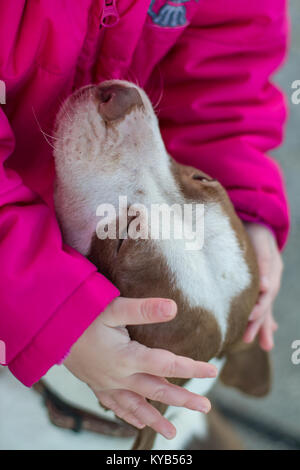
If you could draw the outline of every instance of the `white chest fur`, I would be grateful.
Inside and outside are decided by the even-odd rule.
[[[204,243],[202,249],[195,251],[186,250],[183,240],[160,241],[159,245],[171,271],[176,281],[177,286],[186,297],[192,307],[200,306],[213,313],[219,326],[224,340],[227,329],[227,321],[232,299],[244,290],[250,283],[250,274],[237,238],[231,226],[228,218],[217,204],[206,205],[204,212]]]

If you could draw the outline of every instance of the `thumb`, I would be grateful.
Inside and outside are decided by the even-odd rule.
[[[106,310],[101,314],[101,318],[105,325],[112,327],[131,325],[148,324],[168,321],[175,317],[177,310],[177,306],[174,300],[162,298],[154,298],[136,299],[120,297],[113,300]]]

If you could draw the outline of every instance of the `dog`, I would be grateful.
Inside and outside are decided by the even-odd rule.
[[[257,343],[246,345],[241,341],[250,313],[257,300],[259,291],[258,272],[255,255],[242,223],[236,214],[225,190],[220,183],[198,169],[182,165],[171,158],[164,145],[160,132],[158,120],[151,103],[145,92],[135,84],[119,80],[111,80],[79,89],[65,101],[57,116],[55,127],[55,208],[65,242],[80,252],[96,265],[100,271],[118,287],[122,296],[135,298],[162,297],[174,299],[178,307],[178,315],[166,324],[127,326],[131,338],[149,347],[167,349],[173,353],[204,361],[214,361],[223,368],[219,376],[224,383],[256,396],[264,396],[270,389],[270,364],[268,354],[260,349]],[[136,219],[130,212],[130,208],[143,205],[149,211],[153,204],[183,205],[198,203],[204,205],[204,242],[201,249],[187,250],[183,239],[177,239],[117,237],[113,239],[99,237],[97,231],[99,220],[97,209],[101,203],[118,208],[120,194],[127,197],[128,226],[124,228],[127,236]],[[154,406],[172,420],[178,431],[175,439],[167,441],[148,427],[137,432],[133,449],[183,449],[192,435],[200,435],[199,413],[152,402]],[[96,413],[95,398],[91,406],[91,392],[81,384],[62,366],[56,366],[43,378],[48,387],[70,402]],[[206,393],[213,383],[212,379],[188,380],[174,378],[169,381],[198,393]],[[120,228],[121,221],[116,214],[115,221]]]

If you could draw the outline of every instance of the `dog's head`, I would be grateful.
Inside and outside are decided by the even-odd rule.
[[[254,254],[245,232],[221,184],[199,170],[180,165],[169,157],[161,137],[157,118],[150,102],[143,90],[128,82],[113,80],[81,89],[68,98],[58,114],[55,130],[56,143],[55,148],[56,178],[55,205],[65,241],[90,259],[102,273],[112,280],[126,297],[162,297],[174,299],[179,307],[177,317],[169,323],[130,327],[130,336],[146,345],[166,348],[178,354],[185,355],[201,360],[208,360],[217,355],[233,352],[245,329],[249,314],[256,301],[258,292],[257,271]],[[189,239],[199,228],[204,236],[203,244],[193,245]],[[153,206],[167,209],[162,217],[153,221]],[[190,217],[184,218],[184,205],[191,207]],[[181,236],[175,233],[181,223]],[[197,212],[196,203],[205,210]],[[105,238],[105,232],[110,232],[109,238]]]

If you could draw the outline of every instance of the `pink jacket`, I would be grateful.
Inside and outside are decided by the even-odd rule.
[[[0,111],[0,261],[0,339],[6,343],[7,363],[15,376],[26,385],[31,386],[53,365],[60,362],[80,335],[119,292],[89,261],[62,242],[61,234],[54,213],[52,200],[54,172],[52,150],[39,129],[51,134],[53,119],[63,99],[75,89],[83,85],[109,78],[121,78],[136,81],[145,88],[155,104],[160,98],[159,116],[164,139],[169,152],[180,162],[198,167],[217,178],[225,185],[236,208],[242,219],[266,224],[275,231],[280,248],[286,242],[289,222],[286,198],[279,167],[266,153],[281,142],[286,112],[282,95],[270,82],[270,76],[284,59],[287,39],[286,6],[284,0],[259,0],[250,2],[237,0],[156,0],[118,0],[116,6],[114,28],[99,27],[109,12],[103,0],[15,0],[11,2],[0,0],[0,78],[6,84],[6,102]]]

